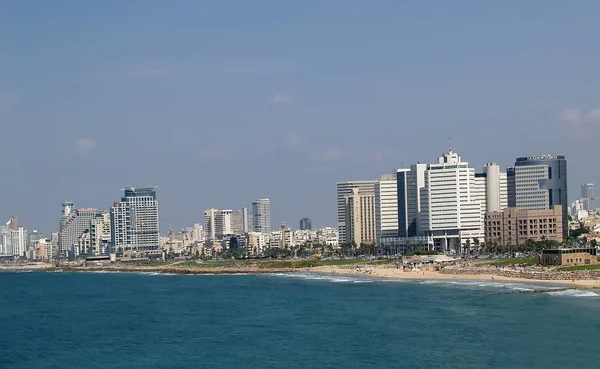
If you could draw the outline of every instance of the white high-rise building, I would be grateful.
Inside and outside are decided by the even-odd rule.
[[[375,186],[375,207],[376,239],[378,243],[382,237],[398,237],[398,202],[396,173],[389,175],[383,175],[380,181],[377,182]]]
[[[124,197],[122,197],[120,202],[114,203],[110,210],[111,224],[111,239],[112,247],[117,251],[132,251],[154,253],[160,252],[159,247],[159,213],[155,187],[129,187],[124,189]]]
[[[261,198],[252,203],[252,209],[253,231],[262,233],[269,234],[271,230],[270,200],[267,198]]]
[[[374,180],[368,180],[364,181],[353,181],[337,182],[337,213],[339,244],[342,244],[346,242],[346,196],[352,194],[354,188],[358,188],[359,192],[363,194],[372,194],[374,197],[375,186],[378,181]]]
[[[203,227],[203,224],[195,223],[191,231],[192,235],[192,242],[199,242],[204,240],[205,239],[205,235]]]
[[[215,240],[220,239],[227,235],[233,235],[232,226],[232,220],[233,210],[227,209],[206,209],[204,217],[204,223],[205,233],[206,239],[211,240]]]
[[[463,162],[457,153],[450,151],[439,158],[438,164],[430,164],[425,174],[425,185],[421,193],[421,213],[420,220],[422,233],[433,238],[435,247],[447,251],[460,252],[467,240],[471,241],[476,238],[483,243],[484,237],[484,225],[482,217],[485,202],[482,202],[481,187],[485,182],[476,179],[474,169],[469,167],[467,162]]]

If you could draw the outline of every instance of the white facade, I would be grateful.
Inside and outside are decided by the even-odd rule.
[[[158,201],[156,197],[156,192],[154,187],[129,187],[124,189],[124,197],[110,209],[111,223],[111,242],[113,247],[118,251],[159,252],[159,218]]]
[[[339,231],[337,228],[327,227],[317,229],[316,233],[317,237],[317,241],[319,244],[323,244],[331,246],[336,247],[338,246],[339,236]]]
[[[232,227],[232,219],[233,211],[229,209],[224,210],[220,209],[206,209],[204,217],[204,226],[206,231],[205,235],[208,240],[214,240],[222,238],[226,235],[230,235],[233,234]]]
[[[358,188],[361,193],[365,194],[369,193],[374,195],[376,180],[368,180],[366,181],[352,181],[338,182],[336,186],[337,188],[337,223],[339,237],[338,242],[340,244],[346,242],[346,196],[352,193],[352,188]]]
[[[459,253],[468,239],[472,241],[475,237],[482,242],[484,238],[484,224],[482,216],[483,208],[481,191],[482,181],[475,179],[475,169],[468,167],[468,162],[463,162],[458,154],[449,151],[439,158],[438,164],[430,164],[425,174],[425,185],[421,194],[421,229],[426,236],[432,237],[437,248],[447,251],[453,250]]]
[[[261,198],[252,203],[252,211],[253,231],[267,234],[270,233],[271,227],[270,200],[267,198]]]
[[[377,243],[383,237],[398,237],[398,203],[396,174],[391,175],[386,175],[382,176],[381,180],[376,183],[375,188],[375,217],[376,237]]]
[[[192,242],[200,242],[204,240],[205,239],[205,235],[203,227],[203,224],[195,223],[191,231],[192,235]]]
[[[267,247],[269,239],[265,234],[257,232],[248,232],[247,239],[247,246],[250,253],[255,255],[263,252]]]

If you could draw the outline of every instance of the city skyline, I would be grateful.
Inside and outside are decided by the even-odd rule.
[[[451,135],[454,147],[477,171],[491,160],[506,169],[520,155],[558,153],[569,158],[569,202],[579,198],[578,183],[600,183],[600,173],[588,171],[600,133],[600,75],[597,71],[593,26],[600,3],[541,2],[458,5],[442,1],[428,3],[339,1],[303,4],[237,2],[235,17],[225,4],[173,3],[148,2],[143,5],[109,1],[89,12],[82,2],[63,0],[60,4],[40,2],[35,13],[18,2],[8,2],[0,15],[0,28],[11,37],[0,42],[5,55],[0,62],[0,119],[6,139],[0,147],[0,168],[9,180],[0,182],[0,216],[4,220],[17,213],[26,225],[48,232],[56,228],[60,204],[67,199],[85,207],[106,209],[122,185],[159,184],[161,191],[161,233],[201,221],[204,208],[246,208],[257,195],[270,197],[273,228],[281,221],[295,225],[300,217],[309,216],[316,227],[336,223],[334,182],[376,178],[408,163],[435,160]],[[154,159],[134,166],[117,165],[140,154]]]

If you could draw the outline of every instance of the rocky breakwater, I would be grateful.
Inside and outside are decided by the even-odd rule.
[[[517,270],[489,267],[470,267],[448,266],[441,269],[440,272],[444,274],[463,275],[485,275],[536,280],[600,280],[600,270],[584,271],[564,271],[524,269]]]

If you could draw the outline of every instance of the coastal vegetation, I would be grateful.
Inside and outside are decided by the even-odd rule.
[[[596,270],[600,270],[600,264],[593,264],[589,265],[580,265],[576,266],[564,267],[557,268],[557,271],[583,271]]]

